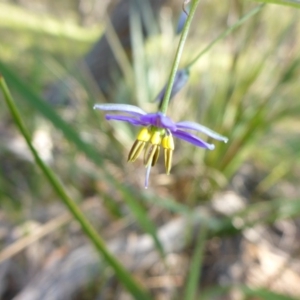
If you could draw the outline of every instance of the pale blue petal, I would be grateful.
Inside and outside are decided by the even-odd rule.
[[[228,142],[228,138],[223,136],[204,126],[200,124],[194,122],[188,121],[184,121],[176,123],[176,126],[181,129],[194,130],[201,132],[205,134],[210,137],[214,138],[214,139],[222,141],[226,143]]]
[[[192,144],[199,147],[204,148],[211,150],[214,150],[215,146],[204,141],[198,137],[190,133],[184,131],[178,130],[174,132],[172,132],[173,136],[183,140]]]
[[[113,120],[127,122],[135,126],[143,126],[144,124],[142,123],[137,119],[131,116],[116,115],[112,115],[108,114],[104,117],[108,120]]]
[[[129,113],[134,114],[142,115],[146,115],[146,112],[145,112],[140,108],[136,106],[125,104],[112,104],[109,103],[105,104],[97,104],[92,108],[107,111],[117,111]]]

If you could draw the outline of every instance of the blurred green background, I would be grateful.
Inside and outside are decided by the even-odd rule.
[[[165,175],[162,157],[151,173],[149,190],[144,190],[145,169],[141,160],[127,164],[127,155],[136,137],[137,129],[122,123],[105,121],[104,114],[91,108],[96,103],[108,102],[135,104],[152,113],[157,109],[156,96],[167,81],[179,39],[176,28],[183,1],[151,1],[137,2],[134,9],[128,9],[128,1],[109,1],[91,0],[79,1],[15,0],[0,2],[0,72],[5,78],[38,153],[63,184],[65,190],[95,227],[111,251],[151,295],[152,299],[300,299],[300,259],[300,201],[300,143],[299,139],[300,93],[300,12],[298,8],[269,3],[202,55],[191,68],[188,84],[172,100],[168,113],[174,121],[187,120],[198,122],[228,137],[228,144],[216,142],[214,151],[206,151],[176,140],[171,176]],[[129,299],[135,296],[125,289],[106,261],[99,259],[77,222],[70,217],[60,199],[35,163],[0,94],[0,299]],[[229,27],[261,4],[252,1],[233,0],[229,1],[201,1],[188,38],[180,66],[185,66]],[[299,1],[289,1],[297,6]]]

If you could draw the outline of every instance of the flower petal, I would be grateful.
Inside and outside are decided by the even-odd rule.
[[[156,113],[147,114],[145,115],[140,117],[141,122],[142,122],[145,124],[155,126],[161,128],[170,129],[168,130],[174,131],[177,129],[176,125],[171,119],[160,112]]]
[[[195,130],[203,133],[217,140],[218,140],[222,141],[226,143],[228,142],[228,138],[219,134],[208,128],[200,124],[194,122],[188,121],[184,121],[176,123],[176,126],[181,129],[186,129]]]
[[[133,125],[136,126],[140,126],[144,125],[137,119],[131,116],[116,115],[112,115],[108,114],[104,117],[108,120],[112,120],[128,122]]]
[[[173,136],[183,140],[192,144],[199,147],[204,148],[211,150],[212,150],[216,147],[212,144],[210,144],[203,141],[203,140],[196,136],[190,133],[184,131],[178,130],[174,132],[172,132]]]
[[[145,112],[140,108],[136,106],[125,104],[112,104],[109,103],[105,104],[97,104],[92,108],[107,111],[117,111],[129,113],[134,114],[142,115],[146,115],[146,112]]]

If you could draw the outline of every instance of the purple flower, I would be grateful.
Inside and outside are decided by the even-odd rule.
[[[144,148],[144,165],[147,167],[145,183],[145,188],[148,187],[149,176],[151,167],[155,165],[158,159],[161,146],[164,148],[166,174],[170,174],[174,145],[173,136],[188,142],[198,147],[213,150],[215,146],[204,141],[194,134],[188,131],[194,131],[203,133],[212,138],[226,143],[228,139],[224,137],[204,126],[190,121],[184,121],[175,123],[171,119],[161,112],[153,113],[146,113],[140,108],[136,106],[124,104],[96,104],[93,108],[105,111],[112,111],[122,113],[120,114],[106,114],[106,120],[114,120],[127,122],[135,126],[140,126],[144,127],[140,131],[128,155],[128,161],[135,161]]]

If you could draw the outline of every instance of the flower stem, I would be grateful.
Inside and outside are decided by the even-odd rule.
[[[55,174],[43,161],[32,144],[30,136],[22,121],[22,119],[4,79],[0,73],[0,88],[4,96],[4,98],[13,118],[16,125],[23,136],[37,164],[46,178],[73,216],[80,224],[83,230],[98,251],[114,270],[116,275],[136,299],[150,299],[149,295],[144,290],[134,279],[132,276],[110,252],[107,248],[104,241],[91,224],[81,211],[77,204],[69,197],[65,190],[65,189]]]
[[[240,26],[250,18],[257,14],[265,5],[265,3],[262,4],[256,7],[245,15],[235,23],[220,34],[209,44],[185,67],[188,70],[199,60],[201,56],[202,56],[207,52],[220,40],[224,38],[230,34],[233,31]]]
[[[188,33],[194,14],[200,1],[201,0],[193,0],[189,14],[183,29],[182,32],[177,50],[173,64],[171,70],[166,91],[164,96],[160,110],[162,113],[166,113],[168,106],[175,77],[179,64],[183,50],[184,46]]]

